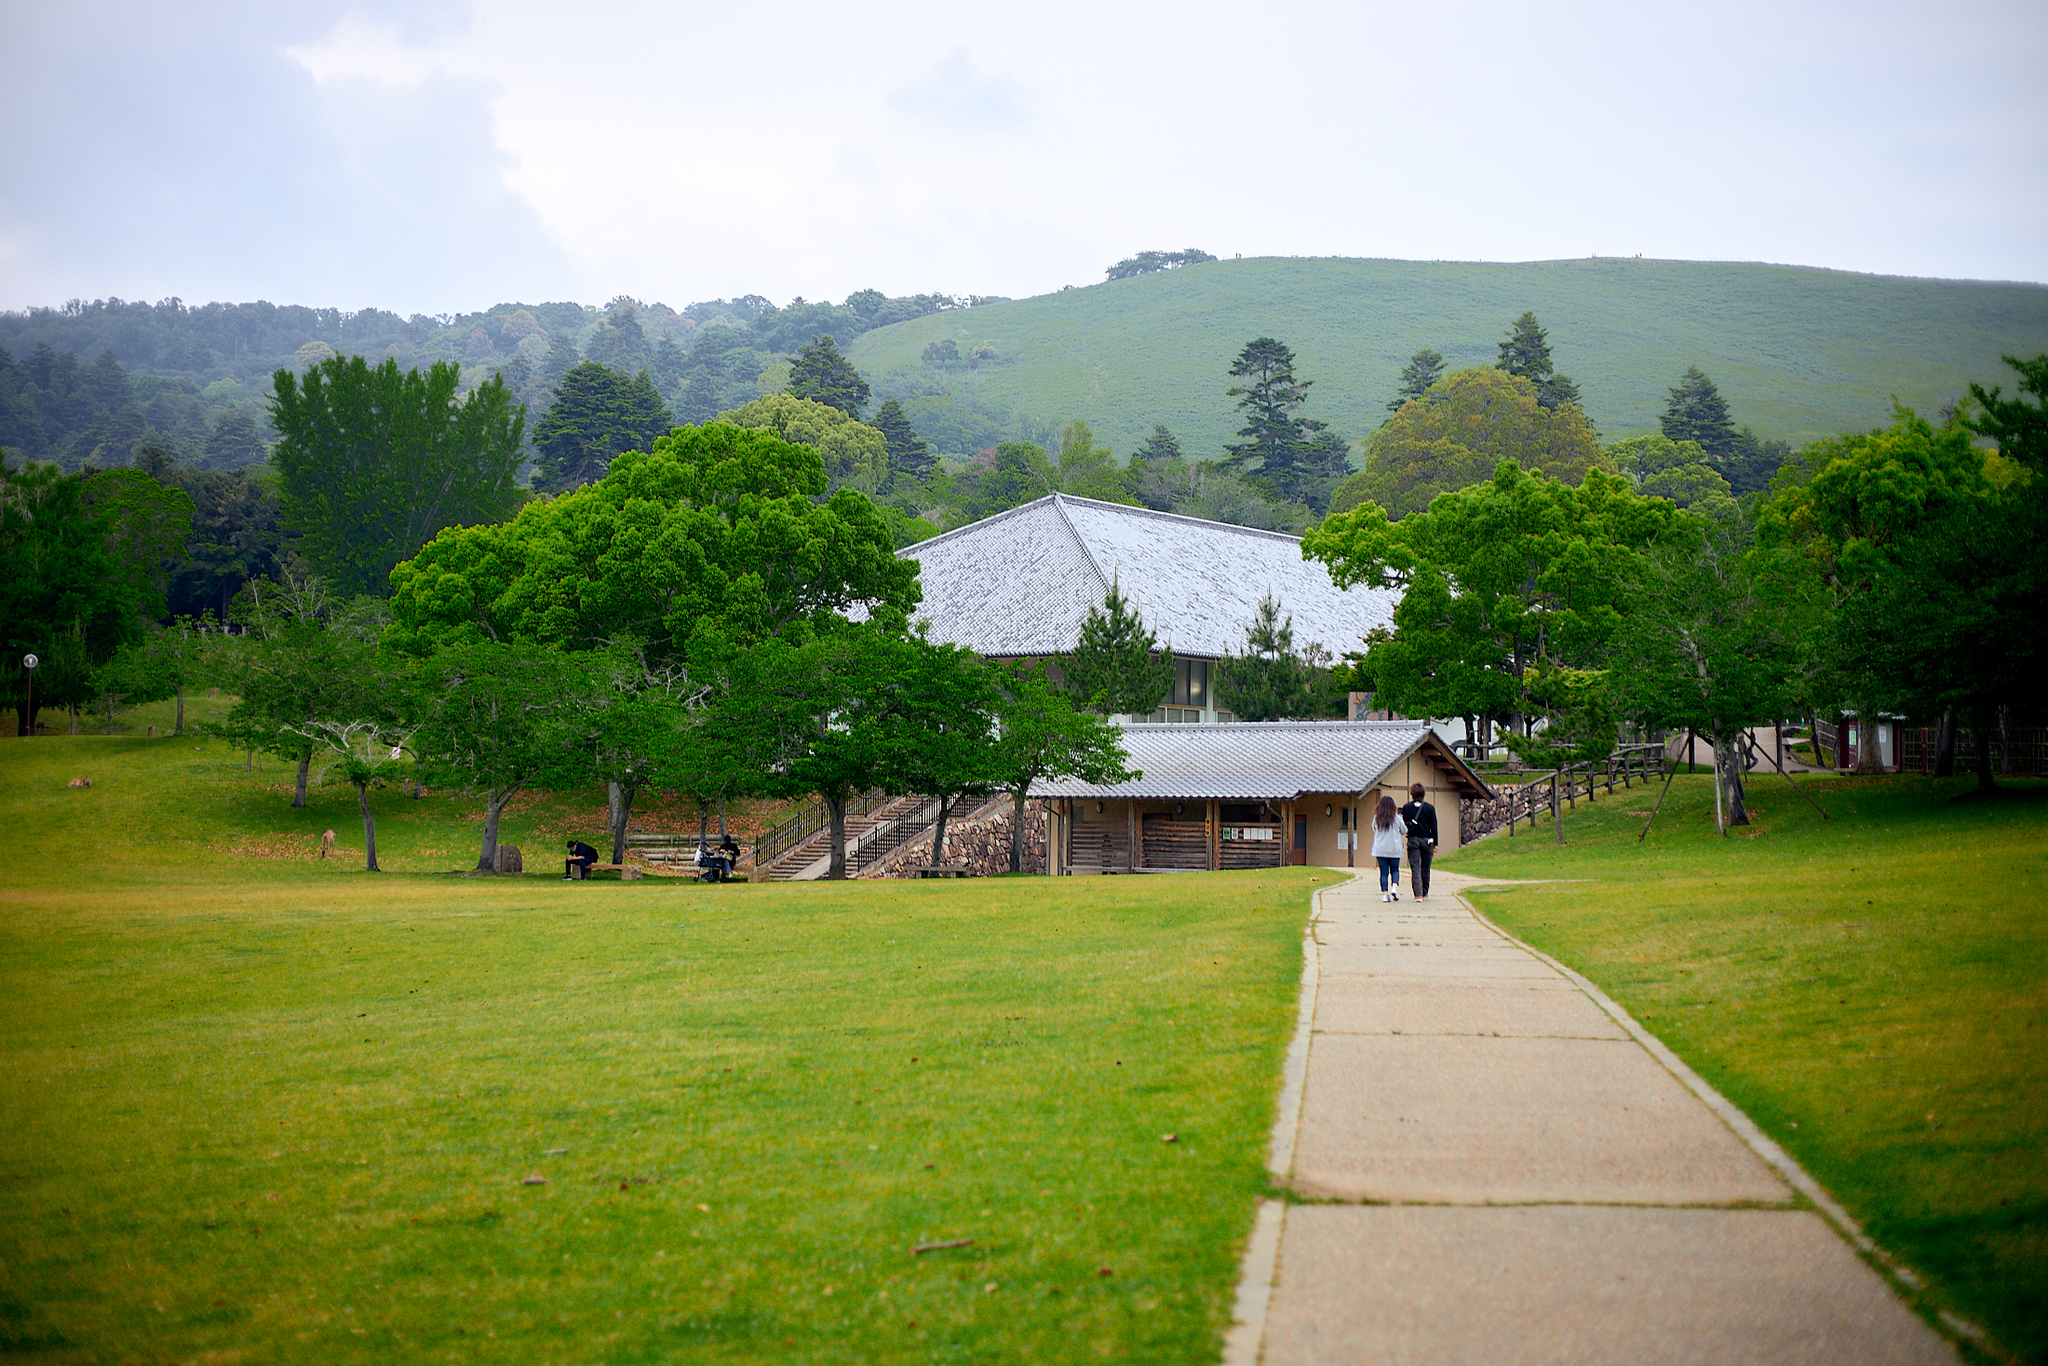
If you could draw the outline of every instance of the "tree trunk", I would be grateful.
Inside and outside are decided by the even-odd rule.
[[[1877,775],[1882,773],[1881,750],[1877,728],[1884,722],[1865,719],[1874,716],[1874,712],[1867,709],[1859,714],[1857,725],[1857,756],[1854,772],[1859,775]]]
[[[365,832],[366,850],[366,871],[380,871],[377,861],[375,843],[374,822],[367,794],[368,784],[359,783],[355,785],[358,792],[360,810]]]
[[[1979,706],[1973,708],[1973,736],[1978,780],[1977,789],[1978,793],[1989,793],[1997,790],[1992,767],[1989,718],[1986,714],[1990,708]]]
[[[1010,840],[1009,872],[1022,873],[1024,834],[1027,797],[1025,788],[1012,792],[1013,802],[1013,819]]]
[[[1721,754],[1720,747],[1717,740],[1710,749],[1714,757],[1713,780],[1717,829],[1717,834],[1726,837],[1726,825],[1724,817],[1723,791],[1720,772]]]
[[[1942,713],[1937,729],[1932,772],[1933,777],[1954,777],[1957,740],[1956,712],[1952,706]]]
[[[844,788],[820,793],[827,810],[829,826],[829,862],[826,877],[831,880],[845,880],[847,875],[846,826],[846,794]]]
[[[176,686],[176,704],[174,730],[174,734],[182,735],[184,726],[185,704],[182,682]]]
[[[486,795],[486,811],[477,872],[495,872],[500,817],[504,808],[520,788],[515,786],[506,790],[490,789]]]
[[[934,828],[931,862],[935,866],[943,863],[944,844],[947,824],[954,800],[943,796],[938,799],[940,804]]]
[[[729,838],[727,823],[727,804],[725,796],[721,796],[718,800],[718,819],[722,844]]]
[[[704,846],[707,842],[707,834],[709,819],[709,805],[700,798],[699,802],[700,810],[699,845]]]
[[[1745,795],[1742,775],[1743,763],[1737,741],[1717,741],[1717,766],[1726,804],[1726,823],[1728,827],[1749,825],[1745,804]],[[1717,809],[1722,805],[1717,800]]]
[[[301,751],[297,768],[294,797],[291,804],[293,808],[304,809],[307,804],[307,790],[309,769],[312,750],[310,746],[305,746]],[[253,769],[253,749],[250,761]]]
[[[79,733],[78,720],[78,708],[74,702],[69,708],[69,732],[73,737]]]
[[[625,849],[626,827],[637,789],[637,784],[628,785],[615,782],[608,784],[608,802],[612,843],[611,863],[622,863]]]

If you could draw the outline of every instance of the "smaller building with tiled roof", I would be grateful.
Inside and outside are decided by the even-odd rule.
[[[1290,864],[1369,866],[1370,854],[1358,848],[1359,821],[1384,793],[1405,804],[1411,784],[1420,783],[1438,814],[1440,852],[1459,847],[1461,800],[1493,795],[1485,783],[1423,722],[1232,722],[1209,725],[1136,724],[1122,728],[1130,766],[1142,775],[1126,783],[1103,785],[1070,780],[1034,785],[1030,794],[1052,806],[1051,853],[1055,873],[1096,873],[1268,867]]]

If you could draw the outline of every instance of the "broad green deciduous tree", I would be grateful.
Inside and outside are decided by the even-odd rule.
[[[141,620],[131,577],[121,573],[108,546],[112,509],[87,502],[85,480],[42,464],[14,468],[0,458],[0,649],[0,695],[17,711],[19,735],[32,735],[34,723],[22,657],[31,652],[48,662],[57,658],[59,641],[75,634],[78,655],[76,686],[67,689],[51,670],[34,680],[34,708],[66,704],[66,693],[86,693],[91,669],[137,633]]]
[[[1037,783],[1072,778],[1103,785],[1132,781],[1144,775],[1130,768],[1117,727],[1077,706],[1071,694],[1055,689],[1038,668],[1020,667],[1004,671],[998,712],[1000,729],[995,765],[999,786],[1012,797],[1010,872],[1021,872],[1026,806],[1030,788]]]
[[[768,395],[719,415],[718,421],[742,427],[771,430],[785,441],[809,446],[819,452],[831,488],[850,486],[870,495],[878,489],[888,473],[891,456],[885,433],[826,403],[784,393]]]
[[[1367,439],[1365,467],[1339,488],[1330,501],[1333,511],[1346,511],[1370,500],[1397,518],[1424,510],[1439,493],[1481,483],[1503,459],[1574,484],[1604,462],[1596,436],[1581,409],[1569,402],[1546,408],[1532,382],[1494,368],[1474,367],[1454,373],[1400,410]]]
[[[897,559],[888,530],[869,498],[844,488],[820,504],[827,483],[819,452],[766,431],[718,423],[680,429],[657,441],[653,451],[622,454],[603,481],[549,502],[528,504],[511,523],[446,532],[393,574],[394,645],[421,656],[454,639],[523,639],[583,651],[627,639],[639,642],[655,667],[677,663],[701,640],[720,639],[739,644],[831,628],[856,607],[900,623],[917,604],[916,563]]]
[[[1436,497],[1427,511],[1392,522],[1376,503],[1332,516],[1303,539],[1303,554],[1324,563],[1340,588],[1362,583],[1403,592],[1392,635],[1376,637],[1353,664],[1354,676],[1373,684],[1377,703],[1413,715],[1477,715],[1507,722],[1510,730],[1525,735],[1546,704],[1529,690],[1528,669],[1597,669],[1623,606],[1635,558],[1679,514],[1668,502],[1640,498],[1618,477],[1594,470],[1578,488],[1504,460],[1488,481]]]
[[[1689,514],[1677,518],[1641,558],[1610,649],[1614,703],[1620,715],[1653,729],[1688,730],[1708,738],[1716,755],[1717,807],[1725,826],[1747,824],[1739,738],[1747,728],[1779,720],[1796,712],[1800,635],[1809,616],[1807,577],[1799,573],[1795,557],[1784,549],[1749,545],[1740,520]]]
[[[372,368],[359,355],[321,360],[300,378],[283,369],[275,373],[272,421],[280,439],[271,459],[279,472],[282,515],[310,563],[346,593],[383,592],[391,566],[409,557],[443,528],[502,520],[524,497],[516,485],[526,413],[495,377],[458,399],[460,372],[453,364],[436,361],[428,371],[401,371],[395,359]]]
[[[573,662],[566,655],[524,643],[471,642],[456,645],[424,661],[412,686],[413,744],[420,779],[428,784],[481,795],[485,803],[477,871],[495,870],[500,818],[509,800],[540,778],[557,759],[567,739],[564,717],[576,684]]]
[[[234,636],[208,636],[202,669],[236,701],[224,721],[205,728],[244,749],[274,753],[298,763],[292,807],[303,808],[314,747],[326,741],[306,733],[313,723],[371,721],[387,727],[395,718],[391,697],[380,695],[383,679],[375,641],[383,619],[363,600],[344,602],[332,596],[322,580],[288,575],[283,583],[252,582],[239,597],[230,616],[243,630]]]

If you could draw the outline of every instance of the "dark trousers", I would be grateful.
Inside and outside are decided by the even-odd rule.
[[[565,878],[574,879],[587,879],[592,861],[587,861],[579,859],[568,859],[565,864]]]
[[[1407,845],[1412,895],[1418,897],[1427,896],[1430,885],[1430,873],[1433,856],[1433,845],[1426,841],[1411,841]]]

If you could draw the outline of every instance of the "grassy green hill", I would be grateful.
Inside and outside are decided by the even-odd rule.
[[[1231,260],[922,318],[867,333],[849,351],[882,396],[923,397],[911,410],[925,436],[953,454],[1002,425],[1006,433],[1082,418],[1122,457],[1161,421],[1180,436],[1189,456],[1213,457],[1236,429],[1226,370],[1245,341],[1264,333],[1295,348],[1300,376],[1317,381],[1307,411],[1357,440],[1379,424],[1403,363],[1418,348],[1435,347],[1455,366],[1491,363],[1508,324],[1528,308],[1547,326],[1558,368],[1579,381],[1590,413],[1610,440],[1654,430],[1671,384],[1693,363],[1717,382],[1737,418],[1765,436],[1800,440],[1888,421],[1891,397],[1930,412],[1978,382],[2004,378],[2000,355],[2048,351],[2048,289],[2039,285],[1892,278],[1799,267],[1600,258],[1519,265],[1340,259]],[[986,343],[999,358],[943,374],[919,360],[927,343],[951,337],[965,354]]]

